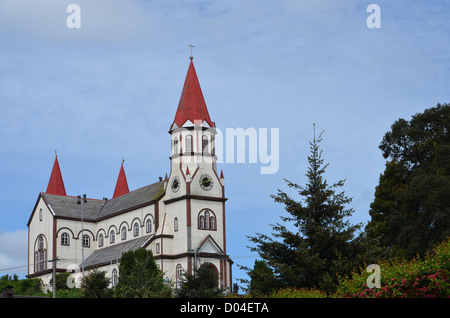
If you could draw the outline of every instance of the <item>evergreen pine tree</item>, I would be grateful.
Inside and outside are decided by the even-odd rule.
[[[319,144],[322,140],[323,131],[317,139],[314,133],[314,138],[310,145],[311,153],[308,157],[309,167],[306,174],[308,181],[304,187],[285,179],[289,188],[295,189],[304,200],[298,201],[279,189],[276,195],[270,196],[277,202],[284,205],[289,216],[281,216],[282,224],[271,225],[274,231],[271,236],[257,233],[248,239],[257,245],[249,249],[258,252],[261,257],[273,271],[281,286],[287,286],[300,288],[305,287],[309,288],[314,287],[330,292],[334,290],[338,277],[347,273],[359,264],[359,256],[361,252],[361,237],[355,237],[355,233],[362,225],[351,225],[347,219],[353,214],[353,209],[345,207],[351,202],[351,198],[347,197],[344,192],[337,192],[338,189],[344,186],[344,179],[330,186],[324,178],[325,171],[329,164],[324,164]],[[290,230],[288,224],[295,227],[295,231]]]

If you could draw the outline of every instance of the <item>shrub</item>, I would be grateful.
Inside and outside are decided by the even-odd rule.
[[[300,288],[302,289],[287,287],[274,292],[268,297],[273,298],[325,298],[327,297],[326,293],[317,289],[312,289]]]
[[[383,261],[378,264],[381,270],[381,284],[380,288],[369,288],[367,285],[367,279],[370,274],[366,272],[365,268],[361,268],[359,273],[353,273],[351,279],[341,279],[337,291],[334,296],[337,297],[360,298],[369,298],[392,297],[404,298],[409,297],[450,297],[450,285],[448,281],[450,273],[450,240],[446,240],[440,244],[430,253],[422,259],[416,258],[410,261],[399,260],[387,261]]]

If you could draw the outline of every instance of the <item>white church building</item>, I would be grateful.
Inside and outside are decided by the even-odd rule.
[[[119,266],[122,253],[140,248],[151,250],[158,266],[164,273],[164,277],[178,285],[183,271],[192,272],[196,266],[212,266],[217,272],[219,277],[218,286],[230,290],[232,285],[232,261],[226,253],[226,234],[225,193],[223,173],[217,172],[214,144],[215,122],[211,121],[191,57],[190,63],[175,118],[169,129],[171,140],[171,173],[160,181],[129,192],[123,161],[112,199],[93,199],[67,195],[58,160],[56,156],[46,192],[40,192],[28,222],[28,278],[41,278],[47,286],[52,278],[53,265],[51,261],[56,259],[56,272],[70,272],[78,283],[84,272],[97,268],[106,271],[113,287],[120,277]]]

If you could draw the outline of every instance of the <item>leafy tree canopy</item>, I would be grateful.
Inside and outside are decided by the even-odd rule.
[[[164,283],[163,273],[159,269],[153,257],[152,252],[143,248],[141,248],[136,250],[123,253],[120,261],[119,270],[119,280],[115,291],[116,297],[135,298],[166,297],[171,297],[171,286]]]
[[[414,115],[410,121],[399,119],[391,126],[391,130],[386,133],[380,145],[384,158],[388,160],[375,192],[375,199],[371,205],[370,214],[372,218],[366,229],[369,237],[379,239],[384,247],[388,248],[391,256],[401,255],[410,257],[418,253],[422,255],[450,234],[450,104],[439,104],[435,107],[427,109],[422,113]]]

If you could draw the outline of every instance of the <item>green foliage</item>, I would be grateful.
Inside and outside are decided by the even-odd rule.
[[[353,273],[349,279],[342,279],[339,284],[335,297],[362,298],[379,298],[384,297],[395,298],[426,297],[424,298],[445,297],[450,297],[450,240],[446,240],[435,248],[432,253],[427,254],[425,258],[417,257],[411,260],[403,260],[395,259],[391,261],[387,260],[382,261],[378,264],[381,270],[381,284],[380,288],[369,288],[367,285],[367,279],[370,274],[366,272],[365,268],[360,268],[360,271]]]
[[[61,289],[56,291],[56,298],[82,298],[84,297],[83,290],[80,288],[74,288],[70,289]],[[53,297],[53,293],[51,291],[46,294],[46,297],[51,298]]]
[[[280,283],[276,279],[271,268],[269,268],[265,262],[259,260],[255,260],[254,268],[249,275],[251,279],[250,284],[250,292],[252,296],[256,297],[266,295],[270,293],[275,289],[277,289],[280,287]]]
[[[324,292],[318,289],[312,289],[300,288],[302,289],[287,287],[274,292],[268,297],[273,298],[327,298],[327,294]]]
[[[277,202],[285,205],[285,209],[289,216],[280,218],[283,222],[295,227],[296,231],[290,231],[286,224],[277,224],[272,226],[274,231],[271,238],[269,235],[256,233],[255,237],[249,237],[250,241],[256,244],[256,248],[251,246],[250,250],[258,252],[260,256],[273,271],[276,278],[282,286],[288,286],[298,288],[310,288],[315,287],[331,293],[336,286],[338,275],[346,274],[361,262],[362,237],[355,237],[355,233],[362,225],[351,225],[348,220],[354,211],[346,207],[352,200],[343,193],[336,191],[344,185],[344,179],[330,186],[323,176],[328,165],[324,163],[319,145],[322,139],[321,135],[310,143],[311,154],[308,158],[309,166],[307,171],[308,183],[302,186],[286,180],[288,187],[296,190],[303,200],[297,201],[281,190],[271,197]]]
[[[390,256],[403,256],[412,257],[417,253],[423,256],[430,249],[450,234],[450,135],[449,131],[450,123],[450,104],[439,104],[435,107],[427,109],[422,113],[414,115],[410,121],[399,119],[392,126],[390,131],[386,133],[380,145],[384,158],[388,159],[384,173],[380,177],[379,184],[376,188],[375,197],[369,212],[372,218],[367,226],[366,230],[369,237],[379,239],[381,244],[390,251]]]
[[[83,296],[87,298],[106,298],[111,297],[112,292],[108,287],[110,283],[110,279],[106,277],[106,272],[98,270],[99,269],[94,269],[87,274],[84,278],[82,282],[81,287],[83,291]]]
[[[39,279],[29,279],[19,280],[17,275],[15,273],[13,276],[9,275],[5,275],[0,278],[0,292],[5,289],[14,289],[14,294],[17,295],[42,296],[44,296],[44,294],[41,290],[42,285],[42,281]]]
[[[67,284],[67,280],[71,274],[72,273],[65,272],[61,272],[63,273],[58,273],[55,275],[56,279],[56,290],[70,290],[70,289]],[[53,278],[51,278],[49,283],[51,287],[52,285],[53,287]]]
[[[119,280],[115,290],[115,297],[132,298],[145,298],[170,297],[172,292],[170,285],[164,283],[163,273],[159,269],[153,257],[152,252],[143,248],[141,248],[134,251],[123,253],[119,267]]]
[[[225,290],[218,287],[218,275],[217,270],[210,266],[206,263],[201,266],[197,269],[195,269],[193,274],[187,273],[189,272],[184,272],[181,279],[181,283],[177,290],[177,297],[186,298],[213,298],[223,296]]]

